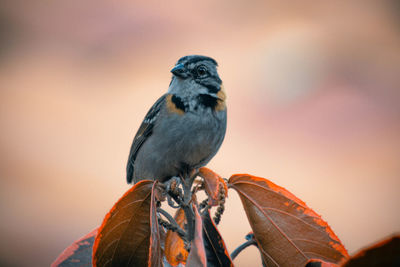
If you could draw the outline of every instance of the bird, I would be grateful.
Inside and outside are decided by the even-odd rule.
[[[226,94],[217,70],[218,63],[213,58],[200,55],[189,55],[180,58],[171,70],[172,76],[167,92],[160,97],[149,110],[139,128],[132,142],[126,169],[126,178],[128,183],[136,183],[142,180],[157,180],[164,183],[173,177],[186,177],[208,163],[215,155],[219,149],[225,137],[227,122]]]

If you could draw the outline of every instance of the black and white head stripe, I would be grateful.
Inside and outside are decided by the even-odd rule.
[[[218,63],[212,58],[204,56],[198,55],[188,55],[190,56],[185,56],[179,59],[177,63],[175,64],[189,64],[196,63],[200,61],[209,61],[215,65],[216,66],[218,66]]]

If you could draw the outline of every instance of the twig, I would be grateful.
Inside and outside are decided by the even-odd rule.
[[[168,219],[169,222],[171,226],[167,226],[166,224],[161,222],[162,225],[167,227],[168,229],[172,231],[177,232],[182,239],[187,242],[187,236],[186,232],[182,229],[176,221],[169,213],[164,210],[160,208],[157,208],[157,212],[158,212]]]

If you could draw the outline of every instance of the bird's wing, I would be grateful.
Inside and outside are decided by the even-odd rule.
[[[148,112],[145,117],[137,133],[136,134],[132,144],[129,156],[126,171],[127,169],[127,182],[130,183],[132,182],[134,169],[134,163],[138,153],[140,149],[143,144],[152,133],[155,122],[157,119],[161,108],[165,102],[166,94],[158,99]]]

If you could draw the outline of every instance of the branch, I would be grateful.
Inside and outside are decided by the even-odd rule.
[[[251,239],[247,241],[235,249],[231,254],[231,259],[234,260],[237,255],[243,250],[248,247],[252,245],[256,245],[257,247],[257,244],[255,240],[253,239]]]

